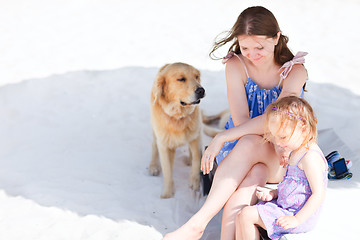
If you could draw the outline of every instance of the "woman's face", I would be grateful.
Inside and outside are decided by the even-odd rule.
[[[274,50],[278,40],[277,38],[270,38],[266,36],[259,35],[251,36],[245,35],[241,35],[237,37],[240,48],[242,55],[246,57],[249,60],[255,65],[258,65],[264,62],[270,61],[271,60],[272,61],[274,57]]]

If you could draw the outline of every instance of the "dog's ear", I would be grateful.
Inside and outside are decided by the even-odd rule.
[[[166,79],[165,77],[164,70],[169,64],[167,64],[160,68],[160,69],[155,80],[152,91],[153,93],[154,99],[154,103],[162,96],[164,95],[164,87]]]
[[[169,64],[166,64],[160,68],[159,73],[163,71],[168,65],[169,67]]]
[[[199,82],[201,82],[201,72],[196,68],[195,68],[197,76],[198,74]]]

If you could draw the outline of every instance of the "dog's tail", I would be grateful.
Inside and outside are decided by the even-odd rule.
[[[223,130],[209,126],[205,124],[203,124],[203,130],[206,135],[211,137],[215,137],[218,133],[222,132]]]
[[[211,137],[213,137],[217,134],[223,131],[224,129],[225,124],[228,119],[230,115],[230,111],[227,109],[219,113],[214,115],[209,116],[205,115],[203,111],[201,111],[203,125],[203,129],[205,134]],[[217,128],[207,125],[208,124],[216,125],[220,128]]]
[[[227,109],[226,109],[221,112],[217,114],[209,116],[205,115],[203,111],[201,111],[202,119],[203,123],[208,124],[212,124],[216,121],[218,121],[230,111]]]

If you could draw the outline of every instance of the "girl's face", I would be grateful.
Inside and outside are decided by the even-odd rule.
[[[245,35],[241,35],[237,37],[237,38],[240,48],[242,55],[246,57],[249,60],[255,65],[258,65],[268,60],[273,60],[274,56],[274,51],[276,43],[277,45],[278,38],[270,38],[266,36],[259,35],[251,36]]]
[[[273,138],[272,142],[282,149],[287,152],[290,152],[298,149],[303,143],[305,139],[305,126],[300,122],[298,122],[294,130],[290,125],[291,124],[285,124],[281,129],[281,120],[279,116],[272,116],[269,120],[269,129],[270,133],[273,137]]]

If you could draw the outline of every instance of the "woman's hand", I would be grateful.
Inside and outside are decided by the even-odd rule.
[[[297,216],[282,216],[277,219],[276,223],[282,227],[284,229],[294,228],[298,226],[300,223],[296,217]]]
[[[270,201],[275,198],[277,197],[275,193],[275,190],[272,190],[267,188],[261,187],[257,187],[256,192],[256,194],[257,198],[263,201]]]
[[[221,149],[224,143],[224,142],[220,140],[221,138],[221,132],[214,137],[208,146],[206,150],[205,150],[201,160],[201,171],[202,171],[204,175],[209,173],[213,168],[214,160],[217,155]]]

